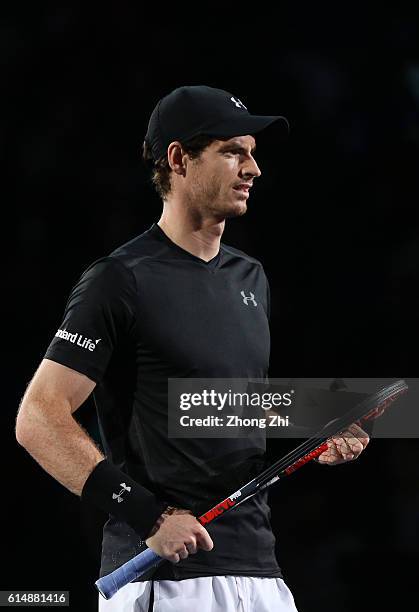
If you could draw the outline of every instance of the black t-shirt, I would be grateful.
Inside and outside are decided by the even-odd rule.
[[[97,383],[93,393],[106,457],[141,484],[172,505],[205,511],[236,489],[259,471],[264,461],[265,443],[264,438],[188,439],[167,437],[168,378],[267,378],[270,346],[269,323],[269,287],[261,262],[222,242],[216,258],[206,262],[173,243],[156,223],[150,229],[91,265],[82,275],[70,294],[62,323],[44,356],[86,375]],[[265,493],[250,499],[207,527],[215,546],[211,552],[201,551],[176,565],[166,563],[154,573],[155,578],[179,579],[210,575],[282,576],[274,553],[275,541],[269,521],[270,513]],[[139,552],[144,546],[135,530],[111,516],[104,527],[101,575],[107,574]],[[254,298],[245,301],[241,292]]]

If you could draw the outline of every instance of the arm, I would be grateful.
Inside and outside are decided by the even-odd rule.
[[[17,419],[16,428],[16,439],[46,471],[75,494],[80,495],[83,499],[131,526],[144,540],[167,505],[166,503],[103,457],[93,441],[71,415],[87,397],[95,385],[88,377],[70,368],[52,360],[44,359],[25,393]],[[121,482],[127,487],[123,503],[119,503],[117,494],[121,489]]]
[[[158,545],[171,539],[170,524],[182,527],[175,544],[171,543],[172,560],[179,560],[175,547],[181,551],[191,532],[201,527],[197,520],[189,514],[181,516],[165,516],[166,503],[105,458],[84,430],[72,416],[104,376],[115,347],[122,341],[136,342],[131,336],[135,331],[137,292],[136,280],[131,270],[113,257],[105,257],[93,263],[82,275],[70,293],[60,328],[97,341],[94,350],[86,350],[57,332],[50,344],[43,360],[25,394],[17,417],[16,430],[17,440],[48,473],[71,491],[133,528],[143,540],[149,537]],[[123,492],[122,504],[119,494],[122,488]],[[167,558],[171,555],[161,554]]]
[[[80,495],[87,478],[99,462],[103,460],[103,456],[94,442],[76,421],[72,415],[88,397],[95,387],[95,383],[86,376],[72,369],[45,358],[41,363],[25,393],[18,414],[16,424],[16,439],[48,473],[73,493]]]
[[[16,439],[48,473],[73,493],[81,496],[87,479],[104,458],[94,442],[75,420],[72,415],[87,398],[95,387],[95,383],[86,376],[72,369],[45,358],[38,369],[25,394],[18,413],[16,425]],[[213,546],[212,540],[206,530],[188,511],[173,509],[169,511],[166,509],[152,529],[146,543],[160,556],[175,563],[197,552],[197,549],[211,550]],[[142,510],[138,506],[138,514]]]

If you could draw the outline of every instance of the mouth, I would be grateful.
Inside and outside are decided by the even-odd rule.
[[[243,194],[247,196],[248,198],[251,186],[247,184],[241,184],[234,187],[233,188],[235,191]]]

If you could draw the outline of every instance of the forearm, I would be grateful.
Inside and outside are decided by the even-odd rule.
[[[73,493],[80,495],[86,480],[95,467],[104,457],[93,441],[72,416],[70,409],[66,406],[58,406],[50,407],[33,402],[22,405],[16,424],[16,436],[18,441],[39,464],[54,478]]]

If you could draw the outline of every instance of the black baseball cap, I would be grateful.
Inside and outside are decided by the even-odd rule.
[[[152,112],[149,122],[145,141],[151,149],[153,159],[157,160],[166,154],[169,144],[174,141],[186,142],[197,135],[205,135],[217,137],[231,137],[257,133],[275,122],[280,126],[279,136],[287,136],[289,131],[289,124],[286,118],[282,116],[270,116],[252,115],[240,99],[229,92],[208,86],[184,86],[176,89],[160,100]]]

